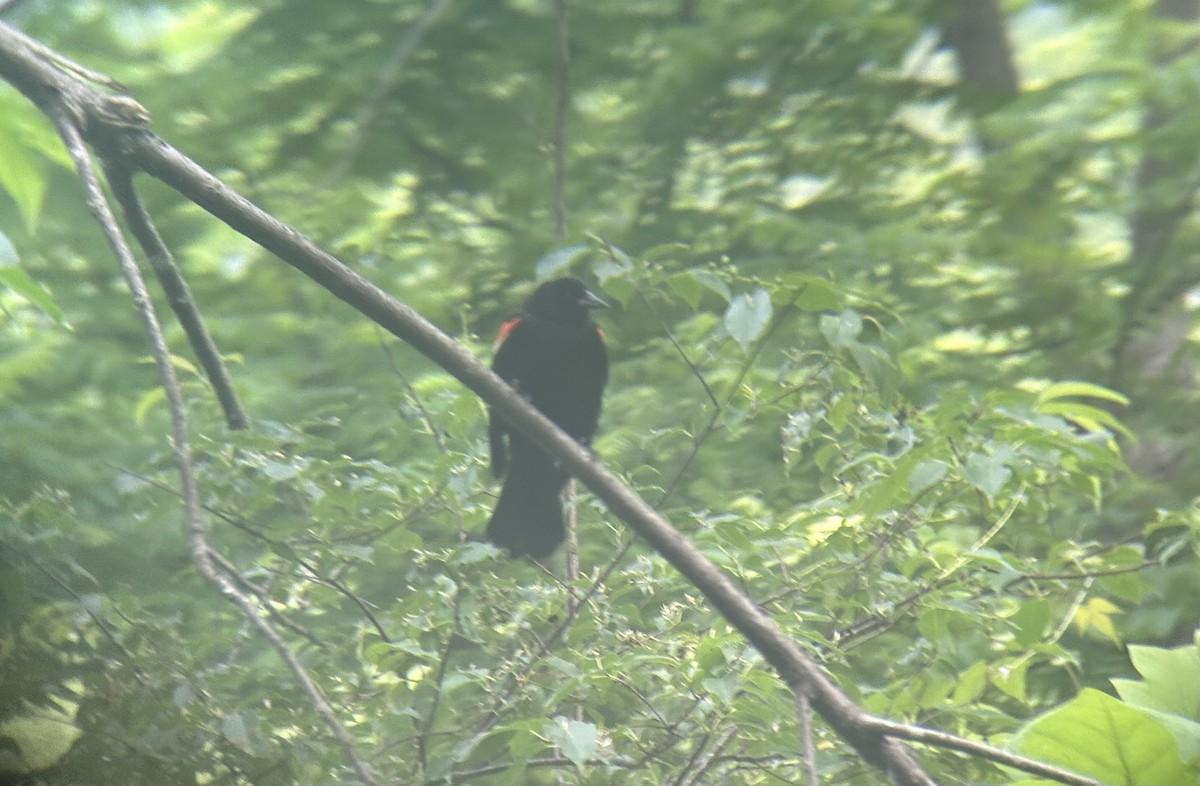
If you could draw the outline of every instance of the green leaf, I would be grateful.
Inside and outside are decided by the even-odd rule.
[[[565,757],[569,759],[578,767],[583,767],[595,754],[597,746],[597,731],[593,724],[557,716],[552,723],[548,724],[545,731],[546,735],[562,752]]]
[[[894,464],[885,477],[869,485],[855,502],[851,511],[869,517],[877,515],[883,511],[901,505],[907,498],[906,490],[913,462],[905,457]]]
[[[1111,413],[1097,407],[1077,402],[1060,400],[1043,403],[1038,406],[1037,411],[1044,414],[1057,415],[1090,432],[1100,432],[1106,430],[1118,433],[1130,440],[1136,439],[1131,431]]]
[[[1150,646],[1130,645],[1128,649],[1131,661],[1144,680],[1144,691],[1139,694],[1139,701],[1134,702],[1122,693],[1122,698],[1149,709],[1156,709],[1200,721],[1200,646],[1194,644],[1172,649],[1164,649]],[[1128,685],[1130,681],[1119,681]]]
[[[908,479],[909,491],[915,495],[937,483],[945,476],[948,470],[948,465],[939,459],[919,462],[913,469]]]
[[[701,682],[704,689],[718,698],[724,704],[729,704],[736,695],[738,687],[738,682],[736,676],[730,675],[716,677],[706,677]]]
[[[1021,730],[1011,743],[1017,752],[1096,779],[1102,783],[1135,786],[1154,786],[1195,783],[1199,772],[1196,766],[1185,764],[1171,735],[1164,727],[1146,714],[1095,689],[1085,688],[1071,702],[1036,719]]]
[[[552,250],[539,259],[535,266],[535,275],[538,280],[543,280],[559,275],[569,267],[577,258],[590,249],[588,244],[578,244]]]
[[[830,311],[841,307],[843,300],[841,293],[828,281],[821,278],[811,277],[803,285],[803,289],[796,301],[796,307],[805,312],[821,312]]]
[[[989,678],[992,684],[1017,701],[1024,704],[1028,701],[1026,690],[1027,682],[1027,674],[1031,661],[1025,657],[1018,657],[1013,661],[996,664],[989,670]]]
[[[732,293],[727,283],[721,277],[711,270],[703,269],[693,269],[687,271],[687,274],[698,283],[722,297],[726,302],[730,302],[733,297]]]
[[[148,389],[138,398],[133,413],[134,422],[139,426],[144,426],[148,418],[154,411],[166,402],[166,390],[159,385]]]
[[[724,319],[725,326],[728,331],[744,350],[748,350],[750,346],[763,332],[769,322],[772,312],[772,307],[769,295],[765,289],[760,288],[751,293],[745,293],[733,299],[726,311]]]
[[[981,696],[987,684],[987,665],[985,661],[978,660],[962,672],[957,683],[954,688],[950,698],[951,703],[958,705],[964,705],[975,701]]]
[[[48,292],[19,267],[19,256],[14,246],[4,233],[0,231],[0,285],[5,286],[61,325],[65,325],[62,310]]]
[[[18,132],[17,124],[13,122],[14,118],[5,111],[0,111],[0,159],[0,187],[6,191],[17,205],[27,228],[32,232],[36,226],[47,186],[46,177],[42,164],[32,147],[25,143],[24,135]],[[6,96],[6,100],[0,102],[0,109],[8,109],[4,105],[12,96]]]
[[[612,245],[608,244],[604,251],[603,256],[592,265],[592,271],[596,278],[602,283],[613,277],[623,275],[631,271],[633,267],[631,259],[623,250]]]
[[[511,732],[508,742],[508,750],[511,757],[513,766],[512,771],[516,773],[523,773],[530,759],[546,749],[546,740],[539,732],[539,728],[549,737],[549,726],[542,721],[531,718],[524,718],[505,725],[503,728]]]
[[[252,746],[246,723],[241,713],[233,712],[226,715],[222,720],[222,735],[236,746],[244,750],[248,750]]]
[[[1106,598],[1100,597],[1091,597],[1076,608],[1072,620],[1078,630],[1085,632],[1093,631],[1118,644],[1122,642],[1113,619],[1121,613],[1121,609]]]
[[[1011,477],[1012,472],[1006,465],[1003,459],[998,456],[980,453],[976,453],[969,456],[963,471],[964,477],[991,500]]]
[[[856,401],[854,397],[849,395],[841,395],[829,406],[826,416],[827,420],[835,432],[841,432],[845,426],[851,413],[853,412],[856,405]]]
[[[1124,405],[1129,405],[1129,398],[1120,393],[1096,384],[1085,382],[1071,381],[1052,384],[1039,392],[1036,401],[1038,405],[1051,401],[1063,398],[1085,397],[1102,399]]]
[[[49,768],[65,755],[82,733],[74,724],[70,716],[53,707],[39,707],[33,713],[13,717],[0,724],[0,767],[5,767],[0,772],[28,773]],[[13,746],[20,755],[14,757]]]
[[[1013,615],[1012,620],[1016,630],[1016,642],[1022,646],[1029,647],[1039,643],[1050,620],[1051,609],[1048,601],[1040,598],[1035,598],[1024,601],[1017,612]]]
[[[19,265],[19,256],[15,247],[4,233],[0,230],[0,268]]]
[[[861,316],[854,310],[847,309],[836,315],[823,315],[818,322],[822,334],[831,347],[840,349],[845,348],[855,343],[862,330],[863,324]]]
[[[832,178],[807,174],[797,174],[786,178],[779,185],[781,203],[786,210],[797,210],[817,200],[828,188],[832,182]]]
[[[1178,744],[1181,756],[1188,761],[1200,760],[1200,646],[1194,644],[1172,649],[1135,645],[1129,647],[1130,659],[1144,680],[1115,679],[1111,680],[1119,696],[1127,703],[1147,711],[1170,731]]]
[[[684,243],[676,241],[672,241],[655,245],[645,249],[639,254],[640,259],[647,262],[653,261],[667,257],[673,256],[678,253],[689,251],[690,247]]]

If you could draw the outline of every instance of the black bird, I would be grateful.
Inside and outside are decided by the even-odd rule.
[[[553,279],[538,286],[523,304],[521,312],[501,325],[491,368],[548,418],[581,444],[588,447],[598,424],[603,389],[607,381],[608,363],[602,332],[590,318],[590,310],[608,306],[576,278]],[[560,494],[570,476],[557,462],[526,438],[511,430],[498,413],[489,411],[489,439],[493,474],[504,479],[502,491],[486,529],[486,538],[516,556],[546,557],[564,540],[565,530]]]

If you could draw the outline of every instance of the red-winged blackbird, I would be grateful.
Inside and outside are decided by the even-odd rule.
[[[589,316],[589,310],[608,306],[576,278],[559,278],[540,284],[524,303],[520,314],[503,323],[497,339],[492,369],[561,429],[587,447],[597,427],[603,389],[607,380],[608,362],[601,332]],[[517,556],[546,557],[562,542],[565,532],[560,495],[569,475],[557,462],[520,434],[512,431],[497,412],[489,412],[489,434],[492,470],[497,477],[505,477],[502,491],[486,530],[487,539]]]

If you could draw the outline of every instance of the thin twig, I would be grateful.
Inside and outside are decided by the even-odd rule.
[[[33,52],[63,72],[83,80],[120,93],[127,93],[128,89],[123,84],[104,74],[88,68],[47,47],[34,39],[28,39],[27,44]]]
[[[380,347],[388,360],[393,372],[405,389],[434,440],[439,452],[446,453],[447,447],[443,430],[438,427],[431,414],[417,394],[408,377],[403,371],[395,358],[390,346],[383,335],[379,327],[375,325]]]
[[[448,665],[458,631],[459,616],[461,605],[461,590],[456,584],[452,607],[452,626],[447,638],[438,666],[435,677],[435,691],[429,710],[422,722],[416,739],[419,767],[422,773],[427,772],[428,767],[426,746],[436,720]]]
[[[566,241],[568,227],[566,153],[566,124],[570,101],[570,69],[571,61],[569,16],[566,0],[555,0],[556,33],[555,110],[554,116],[553,167],[554,235],[559,245]],[[571,478],[564,489],[565,511],[565,583],[572,587],[580,576],[577,492],[576,479]],[[566,613],[571,619],[579,612],[573,592],[567,596]],[[576,707],[576,718],[582,721],[582,707]]]
[[[239,590],[215,567],[206,538],[193,466],[185,405],[171,361],[170,353],[146,286],[130,249],[119,229],[81,135],[70,112],[60,105],[50,107],[50,118],[66,147],[82,181],[87,205],[102,230],[128,286],[163,384],[171,417],[172,446],[180,474],[189,547],[198,570],[220,593],[240,607],[244,616],[273,646],[340,744],[347,759],[359,778],[370,786],[379,786],[356,751],[352,739],[321,691],[287,645],[266,619],[260,615],[256,604]]]
[[[666,486],[653,506],[659,510],[672,494],[699,452],[700,448],[710,435],[715,431],[721,415],[737,394],[745,378],[753,368],[759,356],[774,333],[795,308],[795,303],[803,293],[804,286],[795,292],[790,300],[777,314],[763,335],[756,343],[731,383],[723,405],[718,404],[700,433],[694,437],[691,449],[671,480]]]
[[[683,781],[687,774],[698,760],[704,751],[711,736],[709,733],[702,733],[693,745],[687,760],[677,775],[671,782],[670,786],[683,786]]]
[[[737,733],[736,727],[732,726],[719,736],[711,749],[705,751],[693,761],[689,769],[684,772],[685,777],[679,781],[680,786],[692,786],[717,762],[717,758]]]
[[[321,574],[312,563],[297,556],[296,561],[306,572],[309,579],[335,590],[355,603],[380,636],[385,643],[391,643],[392,639],[388,635],[382,625],[374,615],[370,604],[338,580]],[[248,525],[238,517],[219,508],[205,504],[201,506],[203,511],[217,517],[226,523],[254,538],[272,546],[283,546],[295,553],[291,543],[268,536],[263,532]],[[158,489],[177,496],[181,496],[179,491],[155,479],[125,468],[119,468],[121,472]]]
[[[556,20],[556,70],[553,157],[555,236],[560,243],[567,237],[566,161],[565,128],[570,99],[570,63],[569,18],[566,0],[555,0]]]
[[[190,290],[170,251],[158,232],[151,217],[133,186],[130,172],[125,166],[116,164],[107,156],[101,160],[115,199],[121,207],[131,232],[142,248],[201,366],[204,370],[223,410],[228,427],[233,430],[249,428],[249,418],[241,403],[220,353],[200,314]]]
[[[797,709],[797,714],[799,738],[802,760],[802,767],[808,786],[818,786],[818,780],[812,728],[812,713],[811,704],[804,690],[797,690],[794,695]]]
[[[598,591],[636,540],[634,536],[629,536],[584,593],[567,609],[563,619],[553,631],[543,639],[539,639],[536,648],[523,662],[526,672],[562,638],[576,619],[580,611]],[[476,737],[481,736],[500,722],[502,716],[499,709],[509,699],[520,683],[520,676],[511,672],[508,684],[500,691],[491,711],[476,728]],[[568,592],[573,592],[573,588],[564,584]]]
[[[888,737],[926,744],[940,748],[962,752],[1073,786],[1100,786],[1099,782],[1093,779],[977,741],[966,739],[950,734],[917,726],[898,723],[874,716],[868,716],[866,727]]]
[[[693,362],[675,336],[669,325],[640,285],[635,281],[636,290],[642,302],[650,311],[659,323],[661,329],[677,353],[702,386],[708,398],[716,410],[720,410],[721,406],[714,392],[695,363]],[[605,249],[611,261],[616,264],[618,260],[613,246],[606,240],[602,240]]]
[[[267,591],[255,585],[243,576],[235,565],[215,549],[209,551],[215,563],[233,580],[256,598],[260,607],[266,611],[277,623],[291,631],[319,649],[326,649],[326,644],[322,640],[274,608],[274,604]]]
[[[52,581],[76,600],[87,615],[110,642],[121,654],[130,667],[135,678],[142,687],[148,687],[147,676],[136,666],[137,658],[124,645],[110,628],[107,623],[84,602],[83,598],[70,584],[40,562],[21,551],[21,558],[29,562]],[[5,544],[5,548],[11,548],[11,544]]]

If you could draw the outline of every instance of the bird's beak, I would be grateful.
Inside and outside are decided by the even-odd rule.
[[[578,302],[584,309],[595,309],[608,308],[609,304],[589,290],[585,290],[583,295]]]

